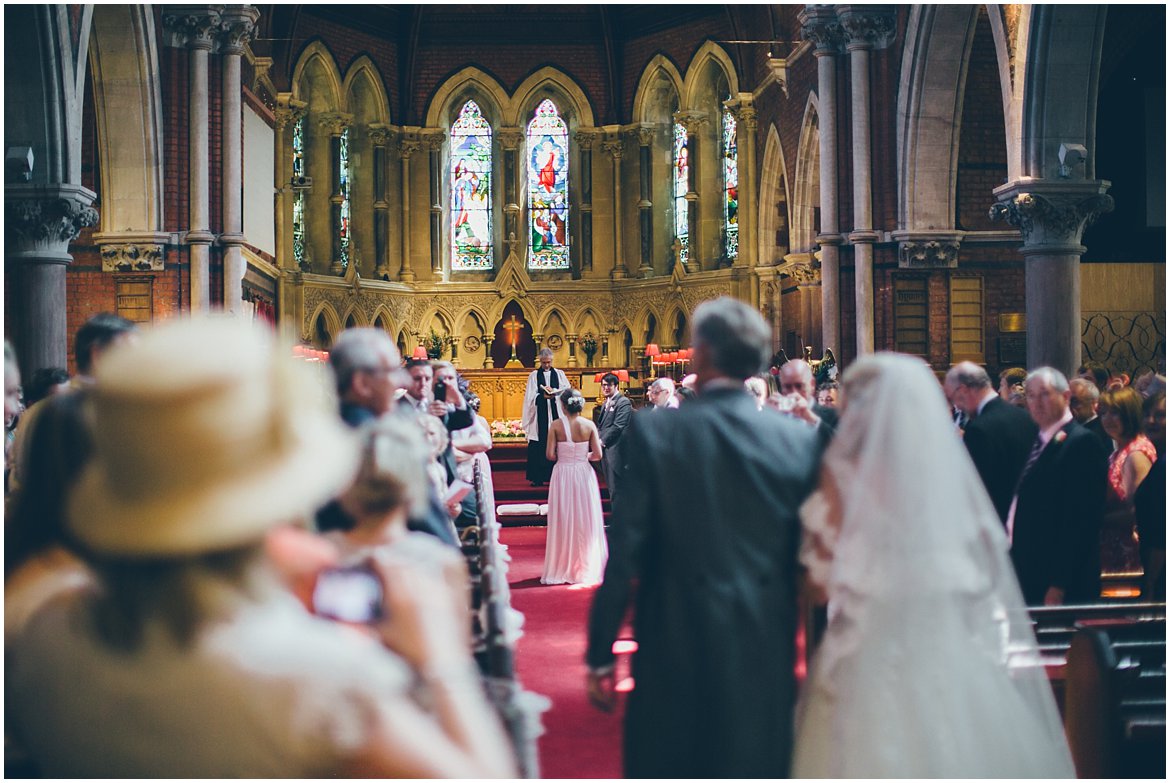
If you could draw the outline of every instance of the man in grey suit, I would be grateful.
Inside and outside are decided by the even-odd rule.
[[[598,426],[599,438],[603,447],[602,465],[611,502],[615,500],[616,486],[622,476],[622,439],[633,414],[632,402],[619,390],[619,376],[608,372],[601,380],[602,393],[606,400]]]
[[[795,691],[794,660],[800,527],[797,510],[815,485],[820,454],[817,432],[805,423],[758,407],[742,381],[762,370],[769,356],[770,330],[761,316],[746,304],[726,297],[700,304],[693,315],[693,367],[698,376],[699,396],[670,415],[637,416],[621,440],[625,458],[622,502],[615,507],[607,569],[592,605],[587,653],[589,698],[603,711],[615,705],[612,646],[637,583],[634,628],[638,648],[633,661],[635,684],[625,712],[625,777],[745,778],[786,776],[790,762]]]

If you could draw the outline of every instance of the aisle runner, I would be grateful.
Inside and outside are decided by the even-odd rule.
[[[591,707],[586,696],[584,655],[586,644],[588,613],[594,590],[569,586],[546,586],[539,583],[543,561],[546,529],[542,527],[503,528],[500,538],[508,547],[512,560],[509,570],[513,606],[525,615],[524,636],[518,641],[516,663],[518,676],[525,689],[550,697],[553,707],[542,716],[546,732],[539,740],[541,773],[543,778],[621,778],[621,711],[605,714]]]

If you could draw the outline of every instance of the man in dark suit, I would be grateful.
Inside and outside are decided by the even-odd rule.
[[[815,427],[822,444],[826,446],[835,431],[839,415],[835,409],[816,403],[816,383],[811,367],[806,361],[799,359],[786,361],[780,368],[777,379],[781,395],[788,397],[792,401],[785,412]]]
[[[602,465],[611,502],[615,502],[616,487],[622,476],[622,439],[633,414],[632,402],[619,390],[619,377],[611,372],[602,377],[601,388],[605,401],[598,427],[599,438],[603,447]]]
[[[1037,434],[1037,426],[1025,410],[1005,402],[997,393],[986,370],[973,362],[960,362],[949,370],[944,381],[944,391],[951,404],[965,415],[968,421],[964,431],[964,443],[1001,521],[1005,524],[1019,478]]]
[[[1111,454],[1114,449],[1114,443],[1108,434],[1104,431],[1102,422],[1098,413],[1100,391],[1093,381],[1078,377],[1068,380],[1071,394],[1069,406],[1075,420],[1097,437],[1106,453]]]
[[[1053,368],[1043,367],[1031,372],[1025,384],[1028,411],[1040,430],[1023,470],[1008,520],[1008,532],[1012,542],[1011,555],[1027,605],[1055,605],[1098,602],[1100,595],[1100,532],[1105,506],[1107,482],[1107,459],[1095,437],[1074,421],[1068,405],[1071,394],[1065,376]]]
[[[769,357],[770,329],[759,314],[743,303],[725,297],[701,304],[693,314],[694,364],[700,395],[670,415],[637,415],[622,440],[626,488],[610,529],[610,560],[592,606],[587,656],[589,697],[597,707],[609,711],[615,704],[612,646],[637,583],[633,630],[639,647],[632,662],[635,685],[625,712],[625,776],[670,778],[781,777],[789,773],[795,693],[794,647],[800,528],[797,510],[815,484],[820,453],[814,429],[792,418],[758,410],[742,381],[760,371]]]

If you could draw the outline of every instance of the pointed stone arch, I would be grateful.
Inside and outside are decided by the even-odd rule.
[[[332,53],[322,41],[314,40],[303,49],[294,68],[291,82],[292,94],[295,99],[307,101],[311,96],[305,92],[306,78],[324,90],[328,102],[325,110],[337,111],[341,109],[344,92],[340,70]],[[322,78],[321,80],[314,78],[318,73]]]
[[[393,317],[386,305],[382,304],[375,309],[370,322],[374,328],[378,328],[384,331],[389,335],[393,335],[396,331]]]
[[[654,97],[650,93],[660,81],[667,83],[672,86],[680,106],[684,90],[684,79],[675,64],[663,54],[658,54],[649,61],[643,70],[636,89],[632,116],[639,122],[647,122],[652,121],[648,116]]]
[[[660,329],[663,333],[663,340],[669,335],[669,345],[685,348],[688,341],[690,329],[690,321],[683,309],[676,305],[669,312],[666,319],[662,323]]]
[[[465,101],[464,96],[473,94],[485,116],[494,128],[505,123],[505,113],[511,103],[506,91],[495,78],[481,69],[472,66],[463,69],[446,79],[430,97],[426,114],[426,127],[449,127]]]
[[[811,252],[815,250],[820,202],[819,189],[820,154],[819,135],[819,116],[815,96],[811,93],[805,108],[797,154],[794,189],[792,194],[790,243],[794,252]]]
[[[761,174],[759,209],[759,265],[764,266],[779,264],[790,250],[791,208],[786,160],[777,128],[774,123],[769,126],[765,144]]]
[[[383,77],[372,59],[367,55],[362,55],[352,63],[346,73],[341,92],[344,97],[340,109],[353,115],[356,121],[377,122],[388,124],[392,121],[388,99],[385,92]],[[356,96],[355,92],[360,83],[366,83],[374,103],[372,107],[361,105],[355,101]]]
[[[593,109],[584,91],[575,80],[557,68],[546,66],[527,77],[514,92],[507,110],[508,125],[524,128],[528,124],[529,116],[544,97],[551,97],[571,128],[576,127],[592,127],[595,123]]]
[[[346,310],[341,320],[344,328],[355,328],[368,326],[370,323],[367,319],[364,313],[358,305],[354,304],[349,306]]]
[[[586,331],[593,331],[595,337],[600,337],[603,320],[592,305],[585,305],[574,314],[571,325],[574,333],[580,336],[584,335]]]
[[[329,302],[325,301],[318,304],[306,320],[303,338],[311,341],[318,347],[324,347],[318,344],[318,324],[323,322],[325,334],[328,338],[330,346],[342,329],[342,322],[334,308]]]
[[[714,64],[723,75],[731,95],[736,95],[739,91],[737,71],[729,55],[721,46],[712,41],[707,41],[698,49],[687,67],[682,98],[685,109],[696,109],[700,90],[704,88],[704,82],[709,76],[708,66]]]

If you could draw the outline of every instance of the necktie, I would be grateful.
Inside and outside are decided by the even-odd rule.
[[[1038,435],[1031,450],[1023,468],[1017,486],[1017,494],[1025,478],[1033,467],[1038,459],[1044,448],[1045,444],[1040,435]]]

